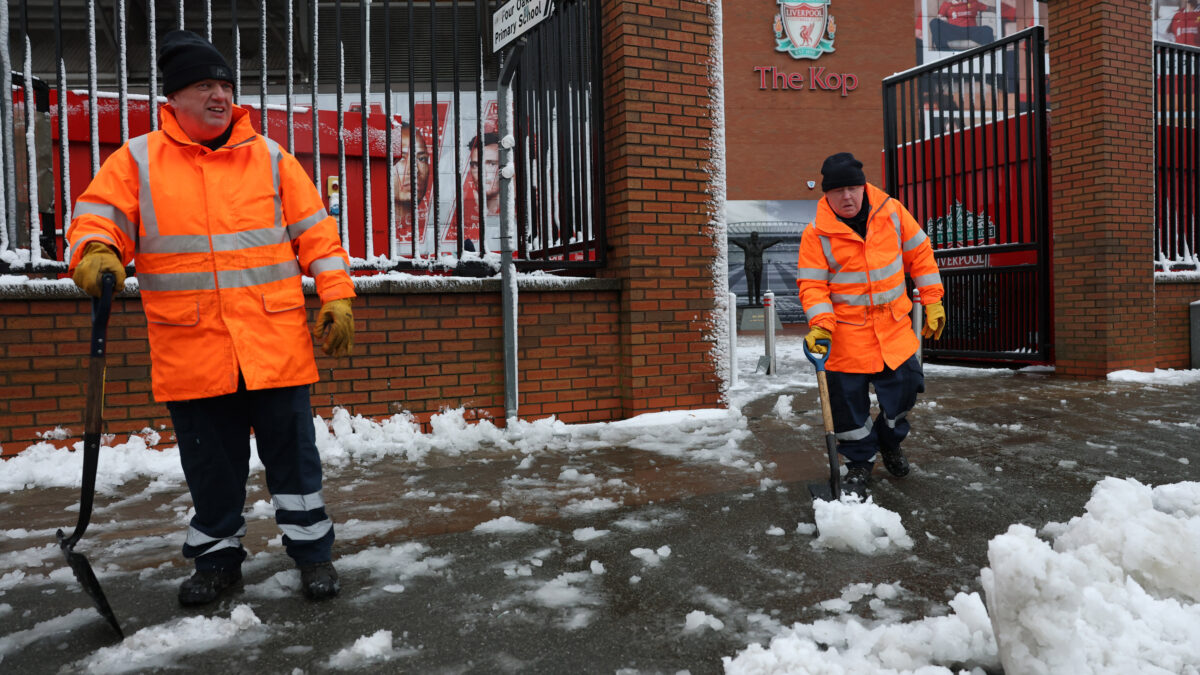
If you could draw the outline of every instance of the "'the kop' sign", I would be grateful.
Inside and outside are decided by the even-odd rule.
[[[549,16],[552,10],[552,0],[510,0],[493,13],[493,52],[497,52],[503,47],[516,39]]]

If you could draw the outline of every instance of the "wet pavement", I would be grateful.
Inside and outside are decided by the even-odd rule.
[[[235,606],[247,603],[265,626],[169,664],[172,672],[327,672],[333,655],[381,629],[392,630],[396,655],[386,663],[356,666],[360,672],[479,673],[713,673],[750,642],[766,642],[786,625],[831,616],[820,604],[854,583],[899,583],[904,590],[882,609],[857,601],[851,611],[870,621],[909,620],[948,613],[947,602],[959,591],[980,592],[979,569],[987,565],[987,541],[1017,522],[1037,527],[1081,514],[1094,484],[1105,476],[1131,477],[1153,485],[1197,479],[1200,456],[1200,394],[1197,387],[1063,380],[1044,373],[978,373],[931,367],[905,448],[914,466],[908,478],[896,479],[875,468],[875,502],[901,515],[915,548],[872,556],[815,549],[796,524],[814,522],[806,484],[827,478],[816,390],[808,383],[768,394],[743,406],[748,435],[739,442],[746,461],[735,465],[628,446],[522,453],[481,449],[457,456],[430,455],[422,465],[392,457],[330,471],[324,494],[340,530],[336,551],[344,589],[340,598],[316,605],[301,599],[269,511],[251,509],[245,545],[252,551],[241,590],[213,607],[184,611],[175,602],[176,586],[188,574],[178,551],[190,501],[181,485],[128,484],[116,497],[99,497],[93,525],[77,549],[88,556],[127,635],[188,616],[228,617]],[[78,490],[46,489],[4,494],[0,500],[0,529],[25,528],[29,536],[0,537],[0,577],[23,568],[31,577],[1,595],[0,672],[78,672],[89,655],[116,642],[97,612],[69,614],[90,605],[53,543],[53,529],[74,527]],[[474,526],[505,515],[538,527],[519,533],[479,533]],[[722,621],[722,630],[685,631],[685,617],[697,609]],[[249,505],[266,498],[260,473],[253,475]],[[791,415],[779,415],[779,395],[793,395]],[[590,527],[608,534],[581,541],[578,530]]]

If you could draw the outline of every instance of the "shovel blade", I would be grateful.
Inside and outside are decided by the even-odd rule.
[[[813,500],[819,499],[825,501],[835,501],[831,487],[828,483],[808,483],[808,489]]]
[[[116,632],[120,639],[124,640],[124,635],[93,570],[85,556],[73,550],[73,545],[66,543],[63,531],[59,529],[57,534],[65,557],[76,578],[93,601],[98,611],[108,622]]]

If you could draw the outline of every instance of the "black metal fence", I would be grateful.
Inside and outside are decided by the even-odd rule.
[[[605,263],[599,48],[600,0],[556,0],[552,16],[529,32],[518,66],[509,139],[501,139],[496,90],[502,56],[491,52],[491,16],[499,2],[460,0],[318,2],[314,0],[198,2],[25,0],[0,7],[0,76],[10,79],[12,95],[0,101],[0,199],[6,227],[0,227],[0,270],[53,272],[65,269],[64,231],[76,199],[106,156],[131,137],[156,129],[161,98],[155,55],[158,39],[170,29],[185,28],[207,36],[234,66],[236,101],[250,110],[254,127],[298,156],[336,216],[355,269],[489,273],[477,260],[495,264],[499,255],[499,143],[514,144],[516,257],[518,268],[586,271]]]
[[[561,4],[555,15],[545,21],[520,52],[515,79],[515,138],[523,140],[515,145],[517,208],[518,221],[525,225],[518,230],[517,253],[523,267],[552,268],[568,263],[577,267],[603,263],[605,247],[603,186],[602,182],[603,148],[601,133],[600,87],[599,0]]]
[[[1155,234],[1156,270],[1161,272],[1194,271],[1200,268],[1200,135],[1200,48],[1161,42],[1154,44],[1155,64],[1155,156],[1156,182]]]
[[[926,342],[926,357],[1013,363],[1041,363],[1050,359],[1050,293],[1048,174],[1044,35],[1042,27],[1033,27],[996,42],[884,79],[885,163],[888,192],[908,208],[930,236],[946,291],[945,300],[949,324],[940,340]]]

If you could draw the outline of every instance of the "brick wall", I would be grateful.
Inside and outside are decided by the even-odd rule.
[[[1152,62],[1152,4],[1143,0],[1110,0],[1099,3],[1048,2],[1050,51],[1049,81],[1052,110],[1050,119],[1051,171],[1054,180],[1052,201],[1056,371],[1066,376],[1101,377],[1114,369],[1153,369],[1156,352],[1144,346],[1154,342],[1155,286],[1152,267],[1154,214]]]
[[[69,298],[55,299],[0,298],[0,420],[0,442],[6,456],[25,448],[40,433],[62,426],[81,439],[89,357],[90,329],[90,300]],[[106,361],[105,413],[107,432],[125,433],[171,425],[165,407],[154,403],[150,394],[149,359],[146,343],[146,322],[138,299],[116,298],[110,320]]]
[[[355,308],[357,332],[353,357],[335,361],[315,348],[321,381],[312,387],[314,411],[328,419],[335,406],[369,417],[384,417],[407,409],[423,423],[443,408],[466,407],[468,418],[491,417],[502,426],[504,415],[503,335],[498,280],[460,280],[455,290],[408,290],[386,287],[361,289]],[[554,415],[568,423],[621,420],[619,318],[620,299],[614,281],[574,280],[568,284],[532,281],[519,292],[520,312],[518,323],[519,413],[526,420]],[[38,434],[62,426],[81,438],[90,334],[90,302],[66,290],[62,299],[0,298],[0,445],[8,456],[36,441]],[[106,433],[129,434],[148,426],[164,431],[163,442],[170,443],[170,420],[164,405],[154,403],[150,390],[150,370],[145,318],[137,296],[115,299],[109,330],[104,417]],[[320,302],[311,295],[308,300],[310,323]]]
[[[1169,283],[1160,281],[1156,286],[1155,316],[1157,327],[1156,354],[1156,367],[1160,368],[1191,369],[1190,324],[1190,303],[1200,300],[1200,281]]]
[[[772,25],[781,8],[773,1],[724,0],[723,22],[726,111],[730,123],[727,130],[729,200],[816,200],[822,198],[820,166],[826,156],[848,150],[863,162],[868,181],[883,186],[881,151],[884,144],[882,79],[915,66],[917,60],[911,31],[914,23],[914,3],[891,0],[835,1],[828,7],[836,26],[834,50],[815,60],[797,59],[777,50]],[[843,96],[840,90],[825,90],[811,80],[812,73],[854,75],[858,87]],[[772,80],[763,90],[761,67],[777,69],[769,72],[800,75],[801,89],[784,89]],[[816,180],[817,187],[807,188],[806,180]]]
[[[714,407],[720,404],[720,383],[713,355],[720,331],[714,325],[718,305],[715,277],[726,273],[713,267],[718,251],[712,178],[720,150],[713,147],[713,8],[706,2],[683,0],[606,0],[602,6],[604,82],[606,218],[612,262],[602,275],[621,282],[621,370],[628,375],[619,386],[622,411],[625,417],[654,410]]]

